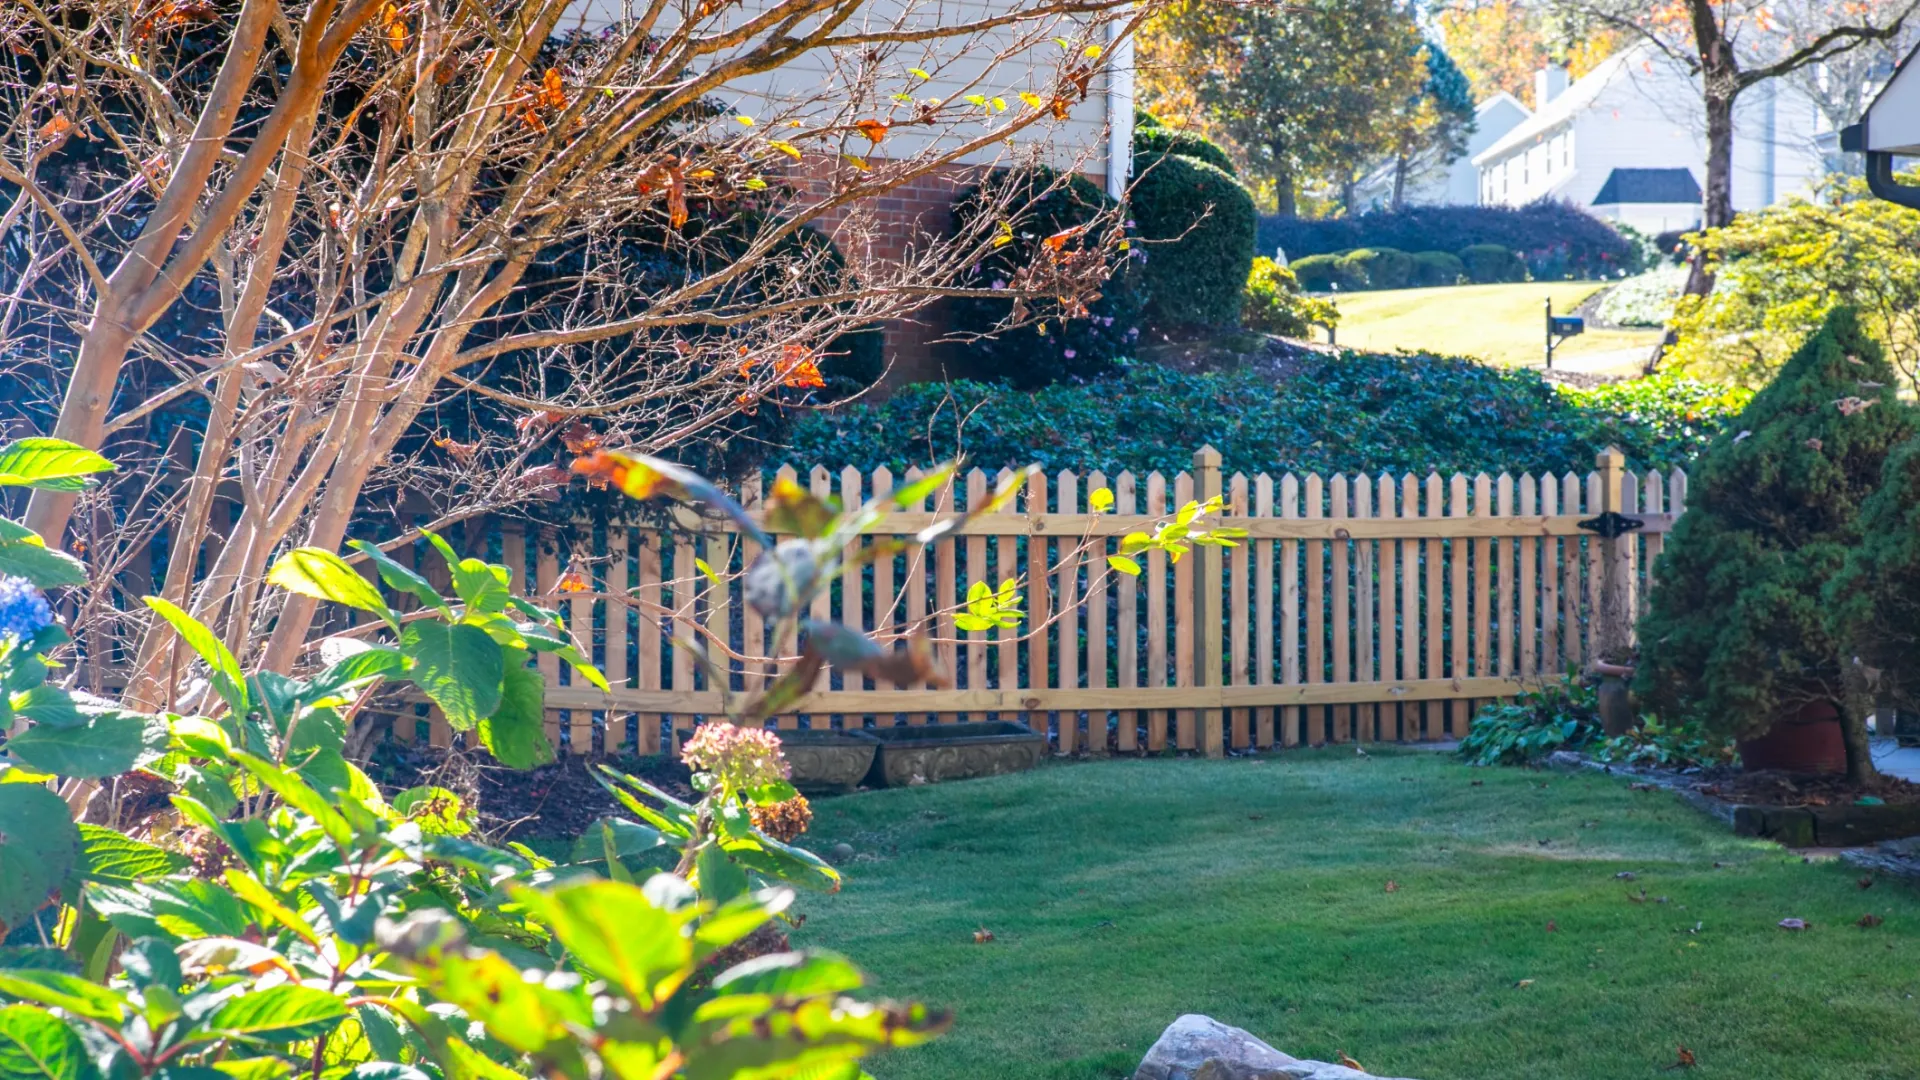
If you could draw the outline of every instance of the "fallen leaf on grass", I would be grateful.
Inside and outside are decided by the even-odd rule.
[[[1366,1071],[1362,1065],[1343,1051],[1338,1054],[1339,1064],[1354,1071],[1364,1073]]]
[[[1790,931],[1803,931],[1811,929],[1811,925],[1801,918],[1789,918],[1781,919],[1777,925],[1782,929]]]
[[[974,944],[981,944],[993,942],[996,939],[993,933],[982,926],[973,933],[972,937]]]
[[[1547,923],[1545,928],[1546,932],[1551,933],[1558,932],[1557,923],[1553,920],[1549,920]]]
[[[1874,883],[1874,878],[1870,875],[1858,879],[1857,884],[1860,889],[1864,890],[1870,888]]]
[[[1629,785],[1629,791],[1650,792],[1656,790],[1657,785],[1651,783],[1639,782],[1634,782]]]
[[[1530,978],[1526,979],[1521,979],[1514,984],[1515,988],[1525,988],[1530,986],[1533,984],[1534,980]]]
[[[1481,780],[1474,780],[1470,782],[1470,786],[1483,786],[1485,781]]]
[[[1864,929],[1869,929],[1880,926],[1885,920],[1881,917],[1872,913],[1866,913],[1855,924]]]
[[[1255,821],[1259,821],[1264,819],[1264,814],[1247,814],[1248,820]]]
[[[1646,890],[1642,888],[1637,895],[1631,893],[1626,894],[1628,901],[1636,903],[1644,903],[1648,898]]]
[[[1629,871],[1620,871],[1613,876],[1618,880],[1634,880],[1637,876],[1635,872]]]
[[[1677,1061],[1665,1068],[1671,1070],[1696,1067],[1697,1063],[1694,1053],[1683,1045],[1677,1048]]]
[[[1399,886],[1397,882],[1393,880],[1388,880],[1385,884],[1384,891],[1388,893],[1393,893],[1399,891]]]

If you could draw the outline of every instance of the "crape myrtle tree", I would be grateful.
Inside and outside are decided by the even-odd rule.
[[[1686,511],[1657,563],[1649,611],[1640,621],[1636,691],[1651,708],[1667,717],[1694,717],[1737,738],[1754,738],[1808,706],[1827,702],[1838,710],[1845,728],[1849,778],[1863,781],[1873,775],[1853,654],[1824,591],[1862,539],[1862,507],[1878,488],[1889,453],[1919,430],[1913,409],[1897,400],[1894,371],[1849,308],[1837,308],[1707,451],[1695,472]]]
[[[27,0],[0,13],[8,123],[0,145],[8,332],[36,319],[72,349],[8,347],[18,385],[44,385],[59,406],[49,434],[110,455],[121,467],[75,520],[75,490],[35,491],[25,521],[51,542],[99,518],[88,559],[105,576],[163,527],[169,555],[159,593],[272,670],[289,670],[307,646],[316,600],[261,589],[270,561],[293,544],[339,551],[355,511],[431,476],[440,525],[565,484],[565,460],[598,444],[653,451],[712,432],[786,386],[818,383],[819,350],[848,331],[908,314],[941,295],[1021,217],[1015,204],[952,237],[916,239],[898,260],[834,259],[793,235],[828,224],[845,252],[864,251],[875,197],[968,160],[1038,156],[1156,2],[1048,0],[958,12],[928,0],[869,7],[865,0],[665,0],[584,6],[564,0],[143,0]],[[1008,287],[1040,319],[1096,290],[1104,256],[1078,235],[1046,246]],[[184,443],[192,480],[164,499],[150,484],[163,450],[151,419],[173,409],[199,418]],[[420,430],[460,395],[480,395],[518,422],[464,441]],[[170,704],[164,627],[141,637],[128,700],[148,708]],[[202,560],[217,485],[238,490],[242,507],[215,556]],[[686,272],[629,274],[636,236],[654,238]],[[579,273],[551,272],[556,249]]]
[[[1648,42],[1699,79],[1707,146],[1701,224],[1710,229],[1733,222],[1732,180],[1735,107],[1742,94],[1759,84],[1836,61],[1857,49],[1900,38],[1920,0],[1551,0],[1559,9]],[[1685,291],[1691,296],[1712,292],[1713,279],[1704,260],[1695,259]]]

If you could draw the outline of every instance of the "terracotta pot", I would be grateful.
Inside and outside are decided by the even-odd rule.
[[[1815,702],[1805,706],[1792,716],[1778,719],[1764,736],[1738,742],[1738,748],[1744,767],[1749,771],[1772,770],[1806,774],[1845,774],[1847,761],[1842,727],[1836,708],[1830,702]]]

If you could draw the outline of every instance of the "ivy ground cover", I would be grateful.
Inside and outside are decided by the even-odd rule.
[[[1920,897],[1895,879],[1869,879],[1844,864],[1734,837],[1666,793],[1631,791],[1623,779],[1467,767],[1426,751],[1336,751],[1225,761],[1130,760],[1047,768],[1014,777],[877,792],[818,802],[811,840],[854,847],[842,893],[810,901],[796,941],[857,955],[883,993],[911,991],[958,1012],[951,1035],[866,1062],[879,1080],[1116,1080],[1128,1076],[1166,1023],[1197,1011],[1246,1028],[1296,1056],[1334,1061],[1344,1051],[1376,1074],[1438,1080],[1655,1077],[1911,1078],[1920,1056]],[[1685,1045],[1698,1065],[1669,1074]],[[1793,917],[1812,929],[1781,929]]]

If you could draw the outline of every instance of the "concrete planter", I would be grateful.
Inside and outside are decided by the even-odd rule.
[[[873,766],[878,742],[866,731],[798,730],[779,730],[778,735],[785,755],[791,767],[791,783],[804,792],[829,792],[848,793],[854,791]]]
[[[1033,768],[1046,752],[1047,738],[1022,724],[1010,722],[979,722],[875,729],[866,733],[878,742],[878,753],[866,781],[869,787],[896,787],[919,783],[933,783],[1015,772]]]

